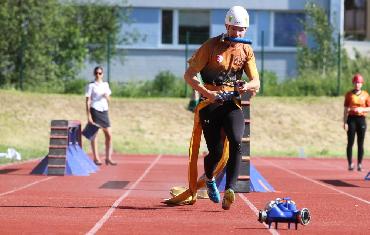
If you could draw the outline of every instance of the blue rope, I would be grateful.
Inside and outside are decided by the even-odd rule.
[[[225,37],[224,36],[224,40],[226,40],[239,43],[250,44],[251,46],[252,42],[250,39],[241,38]]]

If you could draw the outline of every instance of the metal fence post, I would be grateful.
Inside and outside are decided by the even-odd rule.
[[[260,81],[261,83],[260,94],[263,95],[264,87],[264,30],[262,30],[261,33],[261,72]]]
[[[185,71],[186,71],[188,67],[188,62],[187,64],[188,58],[188,53],[189,39],[190,33],[188,30],[186,33],[185,53]],[[186,82],[185,81],[184,97],[187,97],[187,92],[188,86]]]
[[[25,36],[22,32],[21,39],[21,44],[19,60],[19,84],[20,88],[23,92],[24,89],[23,87],[24,73],[24,59],[25,43]]]
[[[337,62],[337,96],[341,95],[340,94],[340,85],[341,69],[341,36],[339,32],[338,37],[338,41],[337,39],[338,47],[338,52],[337,57],[338,55]]]
[[[110,33],[108,33],[107,38],[107,80],[110,85],[110,68],[111,46],[111,42]]]

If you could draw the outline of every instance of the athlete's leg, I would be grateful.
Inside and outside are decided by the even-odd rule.
[[[221,123],[218,119],[218,112],[221,112],[219,105],[215,104],[211,104],[201,110],[199,114],[204,136],[207,146],[209,153],[204,159],[204,166],[205,174],[209,180],[213,177],[213,172],[215,169],[222,156],[223,146],[221,127]]]
[[[232,104],[225,117],[223,122],[224,130],[229,141],[229,158],[228,162],[226,166],[226,179],[225,190],[230,188],[234,190],[236,185],[242,153],[241,152],[241,142],[245,128],[244,119],[243,113],[241,109],[234,104]]]
[[[105,161],[107,165],[116,165],[116,162],[112,161],[112,154],[113,150],[112,143],[112,138],[111,127],[106,127],[108,128],[102,128],[103,131],[105,136],[105,154],[106,158]]]
[[[352,161],[352,148],[354,143],[356,127],[355,119],[352,117],[348,117],[347,124],[348,124],[347,139],[347,149],[346,149],[348,165],[350,170],[353,170]]]
[[[95,163],[97,164],[101,164],[101,163],[98,150],[97,135],[95,135],[91,140],[91,144],[92,152],[94,160]]]
[[[356,131],[357,135],[358,153],[358,170],[362,170],[362,165],[361,165],[364,153],[364,142],[366,130],[366,121],[365,117],[359,117],[357,121],[357,126]]]

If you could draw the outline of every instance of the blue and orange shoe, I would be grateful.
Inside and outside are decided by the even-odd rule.
[[[219,203],[220,201],[220,194],[217,187],[215,180],[214,179],[212,180],[206,180],[207,192],[209,199],[215,203]]]
[[[231,205],[235,200],[235,194],[233,190],[231,189],[227,189],[224,193],[224,197],[222,203],[222,208],[225,210],[229,210],[231,206]]]

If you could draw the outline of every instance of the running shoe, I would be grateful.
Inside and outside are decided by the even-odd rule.
[[[214,179],[212,180],[207,180],[206,183],[207,188],[207,192],[209,199],[215,203],[219,203],[220,201],[220,194],[217,187],[215,180]]]
[[[227,189],[224,194],[224,197],[222,203],[222,208],[225,210],[229,210],[231,206],[231,205],[235,200],[235,194],[233,190],[231,189]]]
[[[348,169],[349,171],[353,171],[354,169],[354,164],[352,163],[348,165]]]
[[[362,164],[360,162],[357,167],[358,172],[359,171],[362,171]]]

